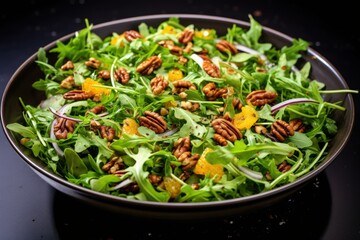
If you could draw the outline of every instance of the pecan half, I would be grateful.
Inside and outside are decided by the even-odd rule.
[[[174,143],[173,150],[173,154],[176,158],[180,158],[182,154],[184,154],[186,152],[190,152],[191,148],[191,146],[190,137],[182,137],[184,138],[180,138]]]
[[[216,44],[216,48],[221,52],[225,53],[229,52],[233,55],[237,53],[238,51],[236,47],[232,44],[229,42],[225,40],[221,40],[217,43]]]
[[[150,82],[150,86],[154,95],[160,95],[166,89],[168,85],[168,81],[162,76],[155,76]]]
[[[57,118],[56,122],[54,125],[54,133],[56,138],[59,139],[66,139],[68,135],[68,133],[70,133],[74,132],[76,122],[63,118]]]
[[[102,166],[102,170],[110,174],[115,174],[116,172],[120,170],[125,169],[125,165],[121,157],[117,156],[115,156],[111,158],[109,162]]]
[[[102,70],[98,72],[98,78],[100,78],[104,80],[106,80],[110,79],[110,71],[108,70]]]
[[[180,94],[180,93],[185,91],[186,90],[196,90],[196,86],[192,83],[190,81],[184,80],[177,80],[173,82],[174,89],[171,91],[174,93]]]
[[[130,31],[126,31],[123,33],[126,40],[130,42],[131,42],[138,38],[143,38],[143,37],[138,31],[134,30],[128,30]]]
[[[240,131],[235,127],[233,123],[223,118],[216,118],[218,119],[214,119],[211,123],[212,128],[213,127],[215,131],[218,135],[214,136],[214,140],[218,142],[219,144],[223,144],[223,139],[220,138],[220,136],[225,139],[230,141],[233,142],[242,138],[242,135]]]
[[[101,137],[106,139],[109,142],[113,141],[113,140],[115,137],[116,133],[115,129],[109,126],[104,126],[103,124],[100,128]]]
[[[187,171],[195,166],[200,156],[201,155],[197,154],[192,155],[191,152],[191,146],[190,137],[184,137],[179,139],[174,143],[173,150],[173,155],[181,162],[183,171]]]
[[[203,63],[203,68],[205,72],[209,75],[214,78],[219,78],[220,76],[220,69],[214,64],[210,61],[208,60],[204,60]]]
[[[204,93],[208,100],[212,101],[215,100],[220,97],[225,97],[227,93],[227,89],[226,88],[222,88],[220,89],[216,87],[215,83],[211,82],[207,84],[202,89]]]
[[[74,65],[72,61],[68,60],[70,61],[68,61],[63,65],[61,66],[61,70],[67,70],[74,69]]]
[[[157,134],[165,132],[167,128],[167,124],[162,117],[162,116],[155,112],[145,111],[143,117],[142,115],[139,119],[140,125],[141,125],[148,128],[152,130]]]
[[[151,57],[147,59],[141,63],[140,63],[136,69],[136,71],[142,74],[143,75],[148,75],[152,73],[152,72],[160,67],[162,63],[162,60],[157,56],[151,56]]]
[[[176,45],[175,44],[172,40],[161,40],[163,41],[159,41],[158,44],[163,47],[168,48],[172,54],[177,55],[178,55],[178,56],[182,54],[183,50],[182,48]]]
[[[74,76],[69,76],[67,77],[63,80],[61,81],[60,86],[62,88],[66,89],[70,89],[74,87],[75,85],[75,83]]]
[[[241,110],[242,106],[242,104],[240,100],[239,99],[234,97],[232,101],[232,106],[233,104],[234,109],[239,110]]]
[[[182,44],[186,44],[190,42],[191,42],[194,35],[194,30],[193,30],[189,28],[185,28],[183,32],[182,32],[178,38],[179,42],[184,43]]]
[[[95,58],[91,57],[90,59],[89,57],[89,60],[85,62],[85,65],[88,67],[95,69],[99,68],[101,64],[101,62]]]
[[[277,93],[264,90],[257,90],[248,94],[246,98],[246,102],[250,105],[257,106],[262,106],[266,104],[269,104],[275,101],[277,97]]]
[[[105,111],[105,107],[101,105],[97,105],[99,106],[96,106],[89,110],[89,112],[91,112],[95,114],[99,114]]]
[[[122,84],[124,85],[128,83],[130,79],[130,76],[126,68],[122,67],[119,67],[114,73],[114,75],[117,81]]]
[[[193,168],[194,168],[198,161],[200,157],[200,155],[198,154],[194,154],[188,157],[183,160],[182,161],[182,169],[183,171],[187,171]]]
[[[285,141],[285,139],[289,136],[290,136],[294,135],[294,130],[292,126],[291,126],[286,122],[282,120],[277,120],[271,125],[271,129],[270,134],[272,135],[281,142]]]
[[[290,170],[292,166],[290,165],[285,161],[282,162],[282,163],[277,166],[277,169],[281,172],[283,173],[288,171]]]
[[[304,129],[306,129],[304,124],[303,124],[302,120],[297,118],[298,119],[292,119],[289,123],[290,126],[293,127],[294,131],[296,131],[302,133],[306,130]]]
[[[213,136],[215,143],[216,141],[219,145],[223,146],[225,146],[229,143],[227,143],[227,139],[225,138],[221,135],[216,133],[215,135],[214,133],[214,138]]]
[[[153,186],[159,186],[162,182],[163,179],[162,176],[154,174],[150,174],[149,173],[148,178],[150,182]]]
[[[90,92],[86,92],[82,90],[72,90],[68,92],[63,94],[63,98],[67,100],[84,100],[92,98],[96,95],[95,94]]]

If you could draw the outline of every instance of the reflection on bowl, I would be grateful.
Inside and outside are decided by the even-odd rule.
[[[35,53],[14,73],[4,92],[1,105],[1,113],[2,125],[8,139],[16,151],[33,170],[43,179],[59,191],[86,202],[91,205],[100,206],[108,210],[134,216],[153,218],[192,218],[208,218],[232,215],[236,213],[245,213],[257,209],[266,207],[274,204],[297,191],[324,170],[337,156],[345,145],[350,135],[354,121],[354,103],[351,95],[343,94],[332,94],[330,99],[325,99],[334,102],[343,102],[342,107],[347,108],[345,112],[335,111],[333,117],[338,124],[338,132],[329,145],[328,154],[318,167],[306,175],[289,184],[258,194],[235,199],[212,202],[188,203],[165,203],[142,201],[122,198],[90,190],[71,183],[55,174],[40,160],[35,157],[19,143],[14,134],[4,127],[9,123],[22,122],[22,107],[18,102],[20,96],[26,104],[36,105],[45,97],[32,87],[32,83],[41,77],[42,73],[35,62],[37,58]],[[228,28],[235,24],[247,28],[249,24],[239,20],[199,15],[183,15],[155,15],[119,20],[98,25],[93,28],[94,32],[102,37],[108,36],[115,32],[122,32],[129,29],[136,29],[142,22],[146,22],[149,26],[155,26],[171,17],[179,17],[184,25],[194,24],[202,28],[215,28],[219,34],[225,34]],[[325,83],[328,89],[347,89],[348,87],[345,81],[334,66],[311,48],[303,56],[303,61],[310,61],[312,65],[311,79],[316,79]],[[292,43],[292,38],[269,28],[264,27],[262,37],[265,42],[270,42],[278,48]],[[56,41],[44,47],[47,51],[56,46]],[[58,40],[65,42],[73,36],[73,33]]]

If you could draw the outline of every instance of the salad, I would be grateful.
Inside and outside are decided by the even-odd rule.
[[[277,49],[271,43],[261,42],[262,26],[250,16],[250,27],[245,29],[234,24],[225,35],[219,35],[215,29],[205,29],[192,25],[183,25],[180,19],[175,17],[168,19],[157,26],[149,26],[144,22],[137,27],[102,38],[92,32],[92,25],[85,19],[86,27],[77,33],[67,42],[59,42],[47,53],[44,48],[39,49],[36,63],[43,73],[43,77],[32,84],[34,88],[45,93],[46,98],[36,106],[29,105],[20,98],[23,109],[24,124],[12,123],[6,127],[19,136],[19,141],[58,175],[72,183],[86,188],[124,198],[147,201],[168,202],[195,202],[216,201],[239,198],[264,192],[295,181],[315,168],[326,157],[328,144],[337,131],[337,123],[330,117],[333,111],[345,111],[340,102],[326,102],[321,95],[341,92],[353,93],[358,91],[346,90],[326,90],[325,84],[310,78],[311,64],[307,62],[299,67],[298,61],[310,45],[304,39],[294,39],[291,45]],[[48,57],[49,53],[57,55],[56,61],[51,62]]]

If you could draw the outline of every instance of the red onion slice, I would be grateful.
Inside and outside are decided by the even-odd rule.
[[[302,103],[310,102],[317,103],[317,101],[312,99],[302,98],[293,98],[295,99],[290,99],[282,102],[271,107],[271,112],[273,113],[279,110],[284,107],[288,106],[289,105],[295,104]]]

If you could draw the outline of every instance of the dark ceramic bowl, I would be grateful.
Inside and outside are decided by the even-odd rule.
[[[46,166],[43,162],[36,158],[20,144],[11,131],[5,128],[7,124],[15,122],[22,122],[22,108],[19,103],[19,96],[28,104],[37,105],[44,97],[40,92],[33,89],[31,85],[36,80],[41,77],[42,73],[35,62],[37,57],[35,53],[21,65],[11,78],[4,91],[1,104],[1,120],[6,135],[13,148],[22,158],[29,167],[43,179],[56,189],[60,191],[95,207],[123,214],[152,218],[188,219],[201,218],[212,218],[244,213],[269,206],[283,199],[298,190],[324,170],[337,157],[344,147],[350,136],[354,122],[354,116],[355,110],[352,96],[348,94],[332,94],[330,99],[324,99],[333,102],[342,101],[346,112],[336,111],[333,118],[338,122],[338,133],[330,144],[327,157],[317,168],[294,182],[261,194],[229,200],[214,202],[190,203],[168,203],[148,202],[121,198],[97,192],[75,185],[56,175],[50,170]],[[170,14],[168,15],[156,15],[137,17],[119,20],[96,25],[93,31],[102,37],[108,36],[115,32],[120,32],[131,29],[136,29],[140,23],[145,22],[150,26],[155,26],[171,17],[178,16],[184,25],[193,24],[200,28],[215,28],[220,36],[225,33],[234,23],[245,28],[249,27],[249,23],[233,19],[218,17],[198,15]],[[311,78],[324,82],[328,89],[347,89],[348,85],[341,75],[331,63],[311,48],[303,56],[303,61],[310,61],[312,65]],[[292,38],[286,35],[263,26],[263,41],[271,42],[276,48],[291,44]],[[58,40],[67,41],[75,34],[70,34]],[[54,47],[57,42],[53,42],[45,47],[46,51]]]

